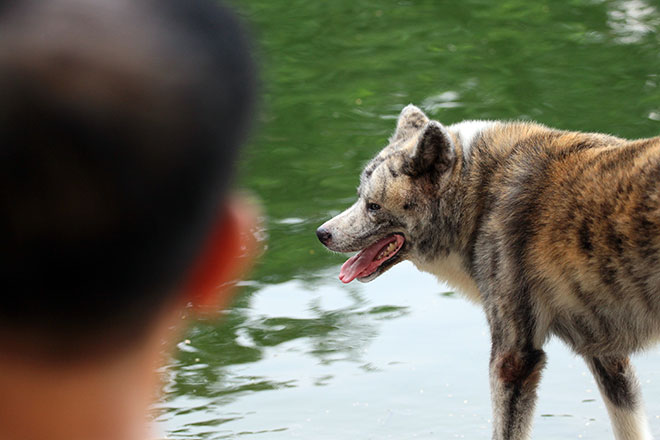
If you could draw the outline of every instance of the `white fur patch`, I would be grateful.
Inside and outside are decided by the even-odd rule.
[[[497,124],[497,121],[481,120],[466,120],[447,127],[447,130],[457,135],[460,139],[463,155],[468,156],[472,144],[477,135],[482,131],[490,128]]]
[[[604,396],[604,400],[610,417],[612,426],[616,440],[652,440],[652,436],[650,432],[648,422],[642,406],[640,406],[632,410],[620,408],[614,405]]]
[[[470,301],[477,303],[481,303],[481,296],[475,282],[472,278],[465,270],[458,254],[452,253],[446,257],[440,258],[428,263],[421,263],[414,261],[413,262],[418,269],[436,276],[440,281],[445,282],[455,289],[460,293],[464,294]]]

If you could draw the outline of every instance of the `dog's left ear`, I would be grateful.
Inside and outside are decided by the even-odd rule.
[[[410,137],[423,128],[429,121],[429,119],[422,110],[412,104],[410,104],[403,108],[398,118],[395,132],[390,139],[390,143]]]
[[[449,134],[445,127],[437,121],[430,121],[426,126],[417,143],[409,159],[404,167],[404,173],[414,177],[418,177],[427,173],[432,172],[442,173],[451,167],[455,159],[455,151],[453,143]]]

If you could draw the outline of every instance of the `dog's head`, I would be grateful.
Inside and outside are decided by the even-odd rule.
[[[348,209],[325,223],[317,229],[317,236],[326,247],[337,252],[359,252],[342,266],[340,276],[342,282],[347,283],[355,279],[365,282],[372,280],[399,262],[408,259],[415,262],[428,260],[437,249],[442,227],[438,222],[441,205],[439,200],[448,183],[449,177],[456,161],[454,145],[451,136],[444,126],[435,121],[430,121],[420,109],[409,104],[402,111],[398,119],[396,130],[389,143],[377,156],[368,163],[361,175],[357,201]]]

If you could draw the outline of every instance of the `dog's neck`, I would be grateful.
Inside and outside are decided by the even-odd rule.
[[[461,156],[465,159],[469,158],[471,152],[471,148],[477,137],[484,131],[491,129],[499,123],[498,121],[484,120],[466,120],[447,127],[447,129],[454,137],[458,142],[457,148],[460,149]]]
[[[481,203],[480,190],[486,189],[487,183],[478,177],[480,164],[479,156],[484,150],[483,145],[484,139],[489,138],[489,133],[501,127],[503,123],[498,121],[476,120],[469,120],[451,125],[447,128],[453,139],[456,150],[456,165],[452,173],[450,186],[444,195],[446,205],[454,207],[452,216],[459,222],[456,228],[457,234],[452,240],[451,252],[456,254],[465,260],[467,272],[469,269],[469,259],[474,237],[477,231],[479,215],[482,208]]]
[[[490,191],[493,164],[507,159],[515,145],[532,135],[536,135],[549,129],[539,124],[524,122],[511,122],[470,120],[455,124],[447,127],[456,148],[456,163],[446,185],[442,185],[442,193],[437,195],[438,211],[441,216],[434,221],[433,228],[442,227],[442,242],[438,243],[434,253],[422,261],[412,261],[420,270],[432,273],[464,293],[472,300],[479,301],[480,297],[473,275],[474,247],[480,233],[482,222],[490,208],[491,199],[488,195]]]
[[[430,261],[415,263],[421,270],[432,273],[454,286],[475,301],[479,301],[479,294],[472,274],[474,245],[479,233],[482,219],[489,208],[486,195],[489,190],[488,163],[484,155],[506,156],[510,146],[516,142],[500,132],[508,133],[507,122],[479,120],[468,120],[446,127],[453,139],[456,150],[456,164],[439,202],[445,205],[441,211],[448,209],[447,218],[456,223],[449,229],[453,232],[447,237],[446,252],[442,255],[437,255]]]

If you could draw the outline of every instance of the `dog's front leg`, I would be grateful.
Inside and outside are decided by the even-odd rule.
[[[484,307],[489,324],[492,344],[489,368],[493,414],[493,440],[527,440],[530,436],[532,420],[537,395],[536,391],[546,359],[546,355],[541,348],[547,331],[547,325],[535,316],[530,291],[523,283],[516,288],[503,289],[495,282],[480,288],[484,291]]]
[[[650,440],[651,436],[643,407],[640,388],[633,369],[627,356],[607,356],[605,357],[593,357],[585,359],[597,382],[608,411],[616,440]]]
[[[490,384],[493,409],[493,440],[524,440],[530,437],[532,418],[536,400],[536,391],[546,359],[540,344],[544,341],[538,321],[533,314],[528,290],[520,290],[521,294],[498,294],[499,290],[491,289],[484,304],[491,332]]]
[[[521,440],[528,439],[530,435],[532,418],[536,400],[536,391],[540,378],[542,369],[545,364],[545,355],[542,350],[529,347],[508,348],[493,346],[490,364],[490,379],[493,407],[494,425],[493,440]]]

